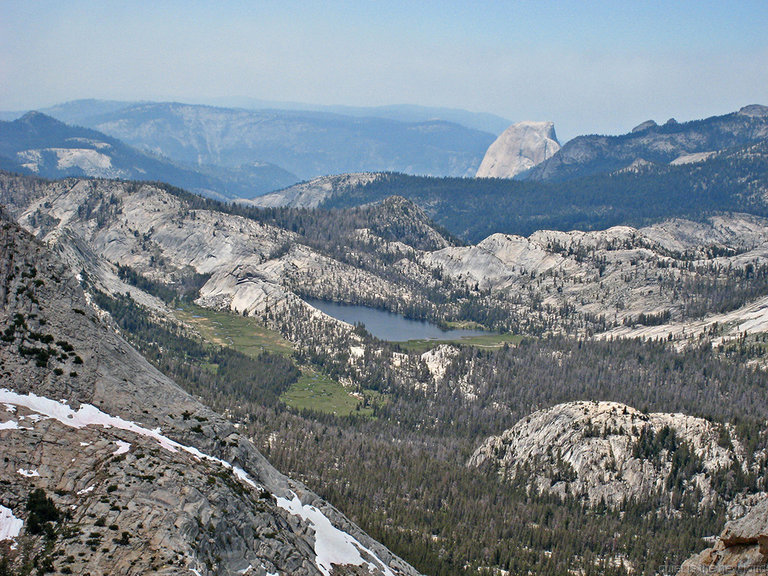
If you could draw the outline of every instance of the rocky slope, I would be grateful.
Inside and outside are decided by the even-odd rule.
[[[511,178],[537,165],[553,156],[560,148],[552,122],[537,122],[527,121],[514,124],[505,130],[489,147],[475,176],[479,178]]]
[[[621,136],[602,136],[594,135],[577,137],[567,143],[551,158],[530,170],[526,177],[535,180],[552,180],[559,181],[604,172],[611,172],[625,168],[640,160],[660,164],[669,164],[694,154],[705,154],[762,140],[768,137],[768,106],[749,105],[734,113],[680,124],[672,120],[660,126],[651,121],[645,122],[629,133]]]
[[[527,236],[538,230],[599,230],[619,225],[636,225],[663,221],[672,218],[700,219],[716,214],[739,212],[767,217],[768,211],[768,138],[758,142],[709,154],[686,155],[675,163],[655,163],[642,159],[633,158],[609,172],[557,182],[488,178],[429,178],[390,173],[380,175],[356,185],[354,179],[332,178],[317,183],[324,187],[320,208],[351,208],[379,202],[392,195],[405,197],[423,209],[433,221],[465,241],[476,243],[493,233],[502,232]],[[290,205],[297,191],[289,189],[273,195],[273,205]],[[749,138],[746,127],[744,132],[736,132],[739,138]]]
[[[708,573],[731,574],[759,573],[764,571],[768,558],[768,500],[763,500],[750,509],[747,514],[740,518],[729,522],[715,543],[714,546],[687,560],[677,572],[678,576],[691,576]]]
[[[15,218],[43,241],[62,245],[74,270],[86,269],[100,288],[110,293],[125,293],[125,283],[116,278],[118,263],[160,283],[178,284],[195,275],[210,276],[200,290],[200,304],[247,314],[262,314],[268,309],[274,312],[293,304],[305,306],[295,293],[352,303],[361,297],[406,304],[417,298],[415,291],[365,267],[366,254],[347,250],[337,255],[322,254],[308,244],[308,239],[278,226],[214,210],[190,208],[190,199],[154,185],[94,180],[75,180],[46,183],[37,180],[9,177],[0,183],[0,198]],[[421,285],[436,284],[430,270],[403,257],[427,249],[444,248],[450,243],[431,227],[422,211],[402,199],[391,199],[379,206],[367,222],[377,230],[358,228],[352,240],[383,255],[390,265]],[[396,239],[412,243],[415,248]]]
[[[354,173],[332,176],[324,176],[300,183],[278,191],[245,201],[242,203],[264,208],[284,207],[305,208],[315,208],[336,194],[342,193],[346,190],[353,187],[362,186],[381,178],[382,174],[372,173]]]
[[[630,499],[638,499],[678,486],[683,492],[697,490],[702,494],[702,503],[709,505],[717,497],[712,485],[712,475],[718,471],[746,465],[744,450],[729,429],[702,419],[679,414],[643,413],[626,405],[610,402],[572,402],[534,413],[500,435],[488,438],[472,455],[468,466],[491,466],[510,479],[520,477],[539,490],[550,491],[561,496],[572,495],[595,504],[601,502],[615,507]]]
[[[714,293],[720,285],[724,295],[736,287],[725,278],[735,272],[741,278],[749,266],[761,266],[767,262],[768,221],[751,215],[714,216],[702,222],[675,219],[642,228],[618,227],[596,232],[572,232],[539,231],[528,237],[494,234],[474,246],[452,247],[426,253],[422,256],[425,266],[438,268],[446,276],[482,290],[488,290],[519,302],[527,302],[529,296],[551,310],[572,310],[587,316],[613,319],[614,326],[607,328],[607,336],[632,336],[684,340],[707,335],[730,340],[746,332],[763,332],[768,324],[764,292],[757,291],[753,296],[737,300],[725,310],[703,293],[696,295],[697,285],[709,283]]]
[[[744,331],[757,332],[768,326],[768,308],[761,303],[766,296],[759,283],[745,281],[745,275],[768,262],[768,221],[749,215],[718,216],[699,222],[672,220],[644,228],[618,227],[596,232],[540,231],[528,237],[495,234],[473,246],[453,246],[431,226],[424,213],[403,199],[393,198],[371,209],[365,225],[343,240],[347,249],[326,240],[334,235],[332,227],[322,233],[325,248],[274,223],[262,222],[209,208],[194,208],[191,199],[158,186],[95,180],[47,182],[8,176],[0,179],[0,199],[19,222],[41,239],[58,245],[74,270],[85,270],[100,289],[113,294],[130,291],[147,306],[158,308],[157,303],[136,291],[118,276],[118,264],[157,282],[178,285],[203,274],[200,304],[263,316],[291,305],[304,306],[297,294],[352,303],[366,303],[401,311],[416,305],[428,311],[437,305],[426,300],[432,290],[458,291],[508,315],[537,321],[536,329],[573,330],[586,334],[600,333],[686,339],[703,335],[727,339],[740,337]]]
[[[149,365],[90,304],[71,271],[17,225],[4,221],[0,227],[0,333],[0,403],[0,431],[4,458],[0,470],[0,550],[16,567],[36,565],[45,571],[76,574],[339,574],[343,573],[414,574],[414,570],[360,531],[336,510],[303,487],[278,473],[231,424],[196,401]]]

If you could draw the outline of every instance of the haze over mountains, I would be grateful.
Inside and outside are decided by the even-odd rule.
[[[697,153],[710,153],[762,140],[768,136],[768,107],[760,105],[748,105],[733,113],[679,124],[673,118],[660,126],[652,121],[645,122],[627,134],[619,136],[581,136],[568,141],[558,153],[530,170],[526,177],[535,180],[559,181],[624,169],[639,161],[665,165]]]
[[[91,129],[68,125],[39,112],[31,112],[18,119],[0,123],[0,165],[5,169],[52,178],[71,176],[83,176],[162,181],[206,195],[226,199],[240,198],[269,191],[295,181],[296,177],[274,166],[256,163],[230,169],[213,166],[188,167],[158,155],[150,154],[129,146],[117,139]]]
[[[245,110],[173,103],[142,103],[120,106],[116,103],[97,103],[94,113],[87,114],[88,103],[75,102],[55,107],[48,112],[59,119],[99,130],[134,146],[160,154],[189,165],[210,164],[232,168],[254,161],[274,164],[304,179],[322,175],[365,170],[394,171],[437,176],[465,176],[474,174],[485,150],[494,138],[493,134],[432,117],[428,112],[382,112],[384,118],[375,114],[365,116],[358,110],[356,115],[306,110]]]

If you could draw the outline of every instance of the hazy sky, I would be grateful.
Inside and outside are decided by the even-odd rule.
[[[0,0],[0,111],[38,108],[77,98],[173,100],[199,103],[232,96],[319,104],[376,105],[407,103],[451,107],[495,113],[513,120],[553,120],[562,141],[582,133],[620,133],[649,118],[662,122],[674,115],[680,121],[729,112],[749,103],[768,104],[768,4],[765,0],[724,2],[692,1],[545,1],[507,2],[399,1],[301,2],[87,1]]]

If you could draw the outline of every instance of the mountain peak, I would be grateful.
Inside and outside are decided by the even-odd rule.
[[[64,126],[64,124],[51,116],[38,111],[29,111],[15,121],[18,123],[38,127]]]
[[[492,177],[499,178],[511,178],[522,172],[529,169],[554,155],[561,148],[556,136],[553,122],[545,121],[523,121],[512,125],[504,131],[488,149],[478,170],[476,176],[484,178]]]
[[[742,107],[738,112],[739,116],[740,115],[752,117],[768,117],[768,106],[753,104]]]
[[[644,131],[659,125],[655,121],[651,119],[643,122],[635,127],[631,131],[632,133],[636,133]]]

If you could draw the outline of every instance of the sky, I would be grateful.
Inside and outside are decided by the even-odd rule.
[[[500,115],[511,120],[553,120],[561,142],[584,133],[622,134],[648,118],[661,123],[672,117],[682,121],[732,112],[749,103],[768,103],[768,1],[718,1],[500,1],[279,1],[97,1],[0,0],[0,110],[32,110],[75,99],[170,100],[194,103],[218,102],[231,97],[330,105],[371,106],[401,104],[451,107]]]

